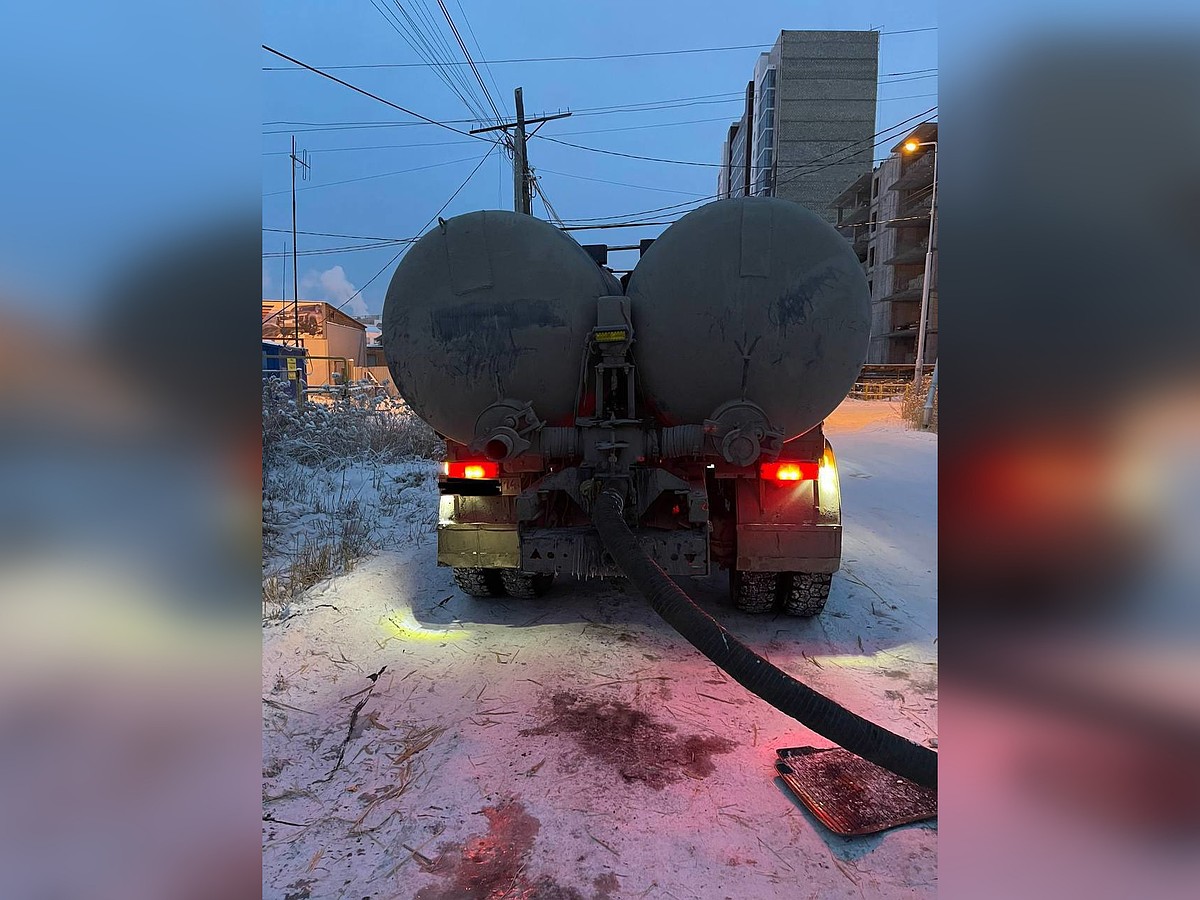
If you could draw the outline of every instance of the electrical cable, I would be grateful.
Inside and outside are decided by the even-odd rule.
[[[499,145],[494,143],[490,149],[481,157],[474,169],[420,230],[422,234],[430,227],[469,183],[491,154]],[[415,241],[415,239],[403,247],[361,287],[334,309],[341,310],[344,306],[357,297],[401,256]],[[263,319],[264,323],[285,310],[285,306]]]
[[[536,62],[590,61],[681,55],[689,54],[733,51],[751,49],[771,49],[774,44],[754,44],[731,46],[642,52],[588,56],[573,56],[518,58],[494,60],[479,60],[486,65],[513,64]],[[329,70],[394,68],[406,68],[421,65],[409,63],[385,63],[324,66]],[[882,35],[905,34],[936,31],[937,26],[923,28],[877,32]],[[287,67],[264,67],[264,71],[288,71]],[[466,63],[452,63],[449,65],[463,65]]]
[[[426,123],[440,127],[460,135],[493,144],[499,142],[475,135],[406,108],[354,85],[324,71],[294,58],[262,43],[262,49],[312,72],[399,111],[412,116]]]

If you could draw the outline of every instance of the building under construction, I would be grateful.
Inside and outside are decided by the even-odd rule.
[[[722,153],[722,166],[718,175],[718,197],[775,196],[797,202],[834,223],[831,203],[851,184],[871,170],[876,117],[879,33],[875,31],[805,31],[783,30],[771,50],[758,57],[752,79],[746,84],[745,105],[741,118],[730,125]]]
[[[915,364],[926,256],[929,245],[934,173],[933,148],[921,147],[911,153],[903,150],[905,142],[930,143],[937,141],[937,123],[927,122],[916,127],[892,148],[889,156],[872,172],[865,173],[834,199],[831,208],[840,231],[851,242],[867,274],[872,300],[871,342],[867,360],[869,364]],[[937,358],[938,315],[936,223],[935,219],[931,279],[924,348],[925,365],[930,367]]]

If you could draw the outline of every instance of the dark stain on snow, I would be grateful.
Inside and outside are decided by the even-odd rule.
[[[626,782],[642,782],[656,791],[687,777],[702,778],[715,772],[712,755],[731,752],[737,744],[725,738],[694,735],[680,736],[674,726],[620,700],[586,698],[571,692],[559,692],[550,696],[543,712],[541,726],[520,731],[521,736],[561,735],[572,738],[584,753],[615,769]]]
[[[488,833],[470,839],[465,845],[456,843],[443,846],[427,870],[445,879],[444,884],[427,886],[415,894],[416,900],[460,900],[502,897],[514,900],[609,900],[618,887],[615,876],[605,873],[594,880],[595,891],[590,898],[575,888],[561,885],[548,875],[536,877],[525,873],[540,824],[517,799],[506,799],[496,806],[481,810],[488,820]]]
[[[469,839],[465,846],[453,843],[441,849],[430,871],[453,881],[449,885],[425,887],[416,896],[417,900],[452,900],[456,898],[482,898],[511,889],[521,875],[523,866],[532,849],[534,840],[541,823],[528,813],[520,802],[511,799],[483,810],[489,824],[487,834]]]

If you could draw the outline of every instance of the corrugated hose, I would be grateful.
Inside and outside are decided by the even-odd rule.
[[[855,714],[774,666],[749,648],[704,611],[643,551],[623,517],[625,498],[620,488],[611,484],[600,493],[593,508],[593,523],[606,549],[630,581],[641,591],[653,609],[691,644],[744,687],[779,710],[847,750],[921,786],[937,788],[937,753],[891,732]]]

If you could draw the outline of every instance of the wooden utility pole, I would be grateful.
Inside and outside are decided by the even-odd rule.
[[[532,202],[527,151],[527,137],[525,129],[527,125],[538,123],[538,128],[544,122],[571,116],[570,112],[528,119],[524,115],[523,95],[522,88],[517,87],[514,92],[516,115],[516,121],[478,129],[471,130],[470,135],[499,130],[514,129],[512,144],[513,155],[514,189],[514,211],[531,215]]]
[[[514,99],[516,114],[516,122],[514,130],[514,211],[531,214],[531,200],[528,189],[528,170],[523,95],[522,88],[517,87],[514,92]]]

